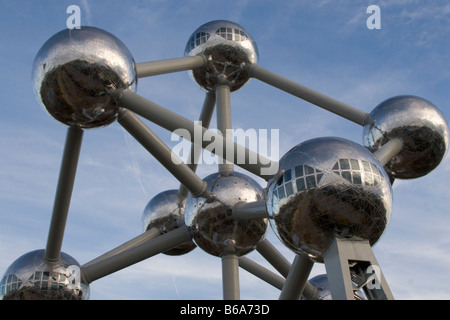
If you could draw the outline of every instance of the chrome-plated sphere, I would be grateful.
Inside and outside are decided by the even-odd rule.
[[[115,89],[125,89],[136,90],[137,78],[134,59],[125,45],[115,36],[103,30],[93,27],[83,27],[79,29],[65,29],[51,37],[41,48],[35,58],[32,73],[33,88],[36,96],[48,113],[57,120],[68,126],[78,126],[85,129],[104,126],[109,124],[116,120],[119,108],[118,102],[111,96],[110,92]]]
[[[217,173],[210,175],[203,180],[207,182],[209,192],[213,195],[213,199],[209,200],[201,197],[194,198],[191,194],[186,201],[185,222],[188,227],[196,245],[208,253],[215,256],[220,256],[229,249],[229,245],[234,243],[234,249],[236,254],[240,256],[244,255],[254,250],[257,244],[263,239],[266,234],[268,226],[268,219],[251,219],[244,221],[240,221],[234,218],[232,214],[232,210],[235,205],[240,202],[252,202],[260,200],[262,195],[262,188],[256,181],[238,172],[233,172],[228,175],[224,175]]]
[[[144,227],[144,232],[152,228],[157,228],[162,234],[176,229],[184,225],[184,205],[180,200],[178,194],[178,190],[169,190],[160,193],[150,200],[143,212],[142,220]],[[191,251],[196,247],[192,240],[163,253],[169,255],[182,255]]]
[[[447,153],[449,137],[447,121],[437,107],[430,102],[420,97],[407,95],[394,97],[381,102],[370,114],[370,123],[365,126],[363,132],[363,144],[373,152],[377,150],[391,139],[400,138],[405,148],[385,166],[386,171],[395,178],[404,179],[410,179],[424,176],[438,166]]]
[[[266,202],[272,228],[282,242],[295,253],[304,253],[317,262],[323,262],[323,254],[335,238],[365,239],[372,245],[380,238],[390,219],[392,203],[392,191],[388,176],[381,165],[369,151],[360,145],[342,138],[327,137],[309,140],[296,146],[281,158],[279,172],[268,182]]]
[[[330,289],[327,274],[322,274],[314,277],[308,280],[310,284],[317,288],[317,292],[315,296],[309,299],[302,297],[302,300],[332,300],[331,290]],[[367,297],[363,290],[354,291],[354,300],[367,300]],[[352,283],[353,287],[357,287],[355,283]]]
[[[229,86],[231,91],[235,91],[241,88],[248,82],[250,78],[247,67],[252,64],[257,63],[258,57],[258,50],[256,44],[250,34],[242,27],[238,24],[230,21],[222,20],[215,20],[207,23],[201,26],[192,34],[187,43],[185,49],[185,56],[204,55],[207,61],[206,66],[192,70],[190,74],[194,81],[203,89],[207,91],[213,91],[217,85],[225,84]]]
[[[45,250],[35,250],[22,256],[12,263],[6,271],[0,283],[0,300],[87,300],[89,297],[89,286],[84,280],[80,271],[80,265],[74,258],[62,252],[60,262],[55,264],[47,262],[44,258]]]

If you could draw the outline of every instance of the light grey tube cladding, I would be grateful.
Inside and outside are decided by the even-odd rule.
[[[355,108],[323,94],[302,85],[263,68],[256,64],[250,65],[250,72],[251,76],[259,80],[311,103],[358,124],[362,126],[370,119],[369,114]]]
[[[51,262],[55,262],[59,261],[63,240],[65,228],[69,210],[76,174],[83,136],[83,130],[77,127],[68,127],[65,144],[60,170],[59,177],[56,191],[52,216],[48,236],[45,254],[45,259]]]

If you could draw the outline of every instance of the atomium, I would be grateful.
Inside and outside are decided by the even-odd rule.
[[[438,109],[425,99],[413,96],[398,96],[384,101],[369,114],[278,75],[258,65],[258,49],[249,32],[235,22],[217,20],[203,24],[188,38],[183,57],[136,64],[131,53],[121,41],[109,32],[93,27],[61,31],[49,39],[37,53],[32,70],[33,87],[38,101],[53,118],[67,126],[66,141],[46,248],[28,253],[16,260],[7,270],[0,283],[1,299],[88,299],[91,282],[158,254],[183,255],[198,247],[206,253],[222,259],[223,299],[240,299],[237,268],[244,267],[265,281],[281,289],[280,299],[298,299],[302,296],[320,300],[332,297],[328,280],[344,279],[346,270],[330,270],[329,252],[339,240],[372,254],[371,246],[377,243],[389,224],[393,197],[390,178],[408,179],[421,177],[436,168],[448,151],[448,124]],[[227,164],[220,163],[217,171],[202,179],[195,173],[196,166],[183,163],[141,120],[140,116],[172,132],[180,128],[194,134],[197,124],[136,94],[137,78],[187,70],[191,77],[206,93],[200,119],[209,124],[215,105],[219,130],[232,129],[229,94],[241,88],[254,78],[349,120],[363,127],[363,145],[338,137],[321,137],[301,142],[284,155],[279,162],[259,156],[253,163],[251,151],[218,134],[214,138],[242,153],[246,159],[226,158]],[[142,215],[143,233],[83,265],[61,251],[62,242],[84,129],[103,127],[116,120],[180,182],[180,189],[160,192],[149,201]],[[361,269],[368,261],[353,259],[359,269],[345,285],[350,293],[347,298],[365,299],[369,297],[392,298],[387,287],[382,295],[359,295],[352,280],[364,281]],[[266,238],[269,229],[273,230],[283,244],[296,254],[296,260],[290,265]],[[285,277],[281,281],[279,276],[244,257],[255,249]],[[306,280],[313,263],[325,263],[332,275]],[[249,176],[234,170],[235,164],[265,180],[267,185],[262,186]],[[275,173],[267,174],[267,164],[278,169]],[[207,150],[221,157],[220,150]]]

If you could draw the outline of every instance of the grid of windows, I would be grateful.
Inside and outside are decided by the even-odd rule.
[[[319,170],[307,165],[300,165],[292,169],[286,170],[283,175],[279,178],[277,182],[277,186],[275,190],[276,194],[280,199],[286,197],[288,197],[294,193],[304,191],[304,190],[316,187],[323,175],[322,171]]]
[[[2,296],[10,292],[13,292],[19,289],[22,283],[22,281],[14,275],[10,274],[10,275],[4,277],[1,282],[0,285],[0,295]]]
[[[241,30],[237,28],[225,27],[220,27],[215,33],[221,36],[225,39],[227,40],[238,41],[244,41],[248,39],[248,38],[244,31]]]
[[[345,179],[355,184],[360,185],[364,184],[368,186],[375,186],[381,183],[382,175],[376,165],[367,161],[363,160],[360,161],[356,159],[339,159],[333,167],[333,172],[340,175]]]
[[[190,51],[196,47],[208,41],[210,34],[205,32],[200,32],[191,36],[191,37],[188,42],[186,49],[186,51]]]
[[[289,196],[295,193],[314,188],[318,185],[324,174],[322,171],[307,165],[299,165],[294,168],[286,170],[283,174],[277,181],[274,190],[274,195],[281,199]],[[339,159],[332,168],[332,172],[341,176],[348,181],[356,185],[376,186],[382,182],[382,174],[376,165],[365,160],[351,159]]]
[[[61,273],[52,273],[39,271],[35,271],[29,278],[27,283],[31,286],[33,286],[37,289],[45,292],[50,290],[54,292],[65,289],[69,283],[70,279],[65,275]],[[14,275],[11,274],[6,277],[5,276],[0,284],[0,291],[2,296],[19,290],[22,284],[22,281]]]

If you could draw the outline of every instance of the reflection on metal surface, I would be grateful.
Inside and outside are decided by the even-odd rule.
[[[78,126],[82,128],[92,128],[108,125],[116,119],[119,106],[109,93],[110,90],[128,88],[135,91],[137,80],[134,60],[130,52],[122,42],[112,34],[94,27],[83,27],[79,29],[66,29],[54,35],[42,46],[35,59],[32,72],[33,88],[38,99],[49,113],[57,120],[69,126]]]
[[[435,106],[425,99],[414,96],[397,96],[384,101],[375,108],[370,114],[371,122],[364,127],[363,140],[363,144],[373,152],[378,149],[390,140],[397,138],[401,139],[404,146],[403,150],[388,163],[385,167],[388,173],[396,178],[405,179],[417,178],[425,175],[434,169],[446,155],[448,148],[448,125],[442,114]]]
[[[257,63],[258,55],[258,50],[256,44],[253,40],[248,32],[236,23],[224,20],[218,20],[209,22],[199,27],[188,40],[185,50],[185,56],[204,55],[208,61],[205,67],[195,69],[190,71],[190,75],[199,86],[207,91],[213,91],[218,84],[227,84],[233,92],[246,85],[250,78],[245,67],[251,64]]]
[[[56,264],[50,264],[44,260],[44,250],[35,250],[24,255],[17,259],[6,271],[0,283],[0,300],[87,300],[89,296],[89,285],[84,282],[81,276],[78,262],[67,254],[61,252],[61,261]]]
[[[321,274],[323,275],[318,275],[308,280],[309,283],[318,289],[316,294],[313,298],[309,299],[302,297],[302,300],[332,300],[331,290],[330,289],[328,279],[326,274]],[[363,290],[354,290],[354,300],[368,300]],[[355,283],[352,284],[356,287]]]
[[[268,184],[266,202],[272,228],[283,243],[294,252],[307,254],[316,261],[323,262],[322,255],[335,237],[369,240],[372,246],[383,233],[389,221],[392,203],[392,192],[388,177],[381,165],[369,151],[356,143],[343,139],[330,137],[313,139],[300,144],[289,151],[280,161],[280,171]]]
[[[268,223],[267,219],[252,219],[245,221],[239,221],[234,218],[232,212],[233,206],[239,202],[253,202],[261,199],[262,189],[257,182],[246,176],[237,172],[233,172],[228,175],[223,175],[219,173],[212,174],[203,180],[207,182],[208,190],[213,194],[213,198],[210,202],[203,198],[194,198],[190,194],[186,202],[185,223],[189,228],[195,243],[202,249],[208,253],[217,256],[222,255],[230,242],[230,240],[234,240],[236,255],[241,256],[255,249],[256,245],[263,239],[267,231]]]
[[[144,232],[152,228],[157,228],[162,234],[176,229],[184,225],[184,205],[180,201],[178,194],[178,190],[169,190],[160,193],[151,199],[145,208],[143,213],[142,220],[144,227]],[[163,252],[168,255],[182,255],[191,251],[196,247],[192,240],[170,250]]]

